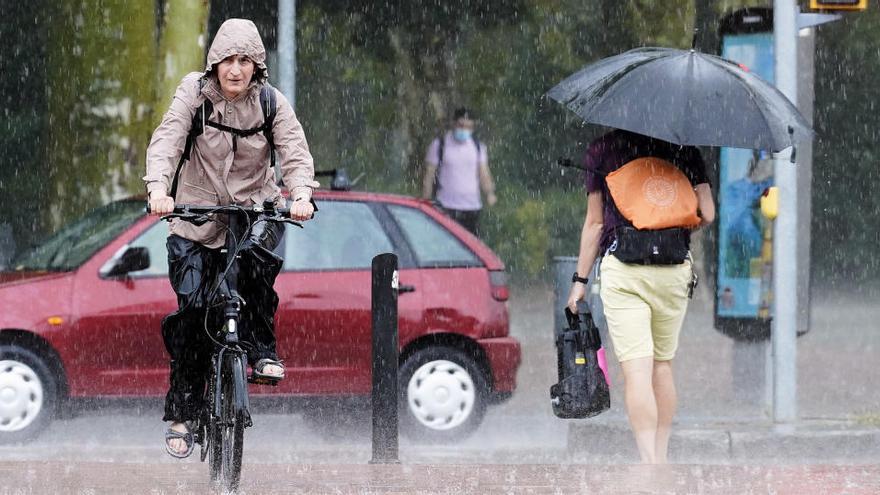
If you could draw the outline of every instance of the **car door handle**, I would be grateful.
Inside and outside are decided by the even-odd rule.
[[[404,285],[400,284],[398,288],[398,294],[414,292],[416,291],[416,287],[411,285]]]

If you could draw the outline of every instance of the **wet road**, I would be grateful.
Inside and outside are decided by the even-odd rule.
[[[552,342],[552,292],[545,286],[515,293],[511,305],[512,333],[523,342],[524,353],[518,391],[510,401],[489,411],[482,427],[471,438],[453,445],[428,445],[401,439],[401,466],[371,466],[367,402],[309,414],[288,404],[255,404],[255,426],[247,431],[243,493],[658,493],[738,493],[847,494],[880,493],[880,467],[857,458],[842,465],[800,465],[795,451],[779,465],[726,465],[714,459],[672,459],[716,465],[675,465],[661,472],[629,464],[636,459],[615,457],[590,466],[573,464],[568,449],[569,421],[558,420],[551,414],[547,389],[555,380],[555,353]],[[26,445],[0,446],[0,495],[19,493],[209,493],[207,466],[193,458],[180,462],[165,455],[162,446],[161,402],[156,400],[122,402],[90,408],[54,422],[44,434]],[[880,396],[871,392],[880,378],[875,364],[880,358],[880,310],[861,301],[817,301],[811,333],[799,340],[800,404],[802,417],[875,418],[880,410]],[[761,417],[760,406],[735,401],[729,374],[732,342],[711,329],[710,305],[705,296],[694,301],[687,319],[676,364],[680,394],[680,419]],[[590,421],[623,419],[620,372],[612,361],[612,410]]]
[[[527,465],[373,465],[249,464],[244,470],[240,494],[564,494],[752,494],[806,495],[821,494],[869,495],[880,492],[880,466],[806,466],[766,467],[673,465],[664,467],[639,466]],[[0,493],[93,494],[200,494],[213,492],[204,466],[177,464],[35,462],[31,463],[0,463]]]

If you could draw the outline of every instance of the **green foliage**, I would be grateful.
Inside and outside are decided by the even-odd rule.
[[[559,156],[577,158],[603,129],[586,125],[543,94],[560,80],[592,61],[642,45],[690,46],[693,25],[714,26],[719,15],[739,7],[769,4],[760,0],[472,0],[440,1],[303,0],[297,3],[297,112],[304,125],[318,168],[346,167],[361,189],[418,195],[426,146],[446,125],[449,111],[457,105],[469,105],[478,115],[478,136],[489,147],[491,168],[498,184],[500,203],[482,217],[487,239],[517,276],[541,277],[553,256],[576,254],[585,203],[580,176],[562,176],[553,164]],[[49,206],[55,225],[115,196],[142,191],[143,152],[155,120],[167,107],[169,89],[184,72],[202,69],[203,51],[191,38],[208,6],[204,0],[165,0],[158,2],[123,2],[119,0],[35,0],[26,4],[13,2],[0,21],[0,36],[8,41],[0,72],[0,161],[0,222],[12,221],[21,240],[49,227]],[[816,61],[816,130],[813,210],[814,282],[835,285],[879,279],[880,259],[873,250],[880,236],[880,201],[874,191],[879,178],[877,132],[880,127],[874,92],[880,60],[880,11],[872,8],[819,29]],[[275,2],[211,1],[206,42],[224,19],[234,16],[254,18],[270,51],[275,47]],[[157,88],[167,66],[172,68],[166,89]],[[704,50],[715,46],[708,36],[700,43]],[[175,8],[188,9],[186,14],[174,15]]]
[[[880,277],[880,258],[877,254],[877,244],[880,239],[880,225],[876,220],[880,212],[880,197],[877,193],[880,177],[878,138],[880,123],[876,100],[877,71],[880,66],[880,39],[875,35],[880,29],[880,12],[872,8],[864,12],[845,16],[844,20],[822,27],[817,38],[815,140],[813,174],[813,278],[818,284],[844,287],[851,289],[862,287],[869,281],[875,283]]]
[[[502,188],[499,192],[501,198],[496,206],[485,210],[481,222],[481,230],[486,241],[499,255],[515,278],[526,280],[545,277],[554,256],[576,254],[578,248],[580,231],[583,224],[586,201],[584,191],[553,188],[530,191],[520,187],[512,185]]]
[[[46,0],[38,0],[33,2],[12,2],[4,6],[4,18],[0,19],[0,39],[4,40],[4,55],[0,59],[0,156],[0,224],[11,226],[19,246],[29,245],[39,233],[45,212],[44,206],[48,190],[45,178],[49,168],[45,159],[45,146],[44,127],[47,121],[44,83],[46,70],[45,44],[46,34],[40,27],[45,21]]]
[[[353,177],[365,173],[362,188],[418,195],[426,146],[443,129],[449,109],[462,104],[475,109],[479,120],[477,134],[488,147],[501,202],[484,216],[487,243],[497,250],[513,272],[528,277],[542,275],[552,255],[576,254],[585,203],[578,178],[562,177],[554,163],[558,156],[580,156],[586,144],[602,130],[584,127],[580,120],[543,96],[549,88],[590,61],[640,44],[628,13],[634,4],[621,5],[612,1],[538,0],[510,2],[493,14],[479,15],[484,2],[421,3],[377,9],[376,4],[342,0],[306,4],[300,8],[299,39],[299,111],[318,163],[327,168],[344,164]]]

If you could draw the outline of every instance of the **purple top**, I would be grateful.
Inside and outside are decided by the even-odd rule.
[[[651,156],[664,159],[674,164],[682,170],[694,186],[708,182],[704,163],[698,149],[692,146],[682,146],[623,130],[614,130],[598,138],[591,143],[584,158],[584,166],[589,170],[598,170],[606,175],[637,158]],[[603,216],[603,230],[600,242],[600,257],[613,242],[615,228],[629,224],[614,204],[603,175],[587,171],[585,180],[588,193],[602,191],[604,209]]]
[[[425,161],[438,166],[437,189],[437,199],[444,208],[465,211],[473,211],[482,209],[480,190],[479,166],[488,162],[486,146],[481,142],[479,146],[479,153],[476,142],[472,138],[465,141],[459,141],[453,137],[451,132],[447,132],[443,137],[444,141],[443,163],[439,163],[439,138],[435,139],[431,144],[426,154]]]

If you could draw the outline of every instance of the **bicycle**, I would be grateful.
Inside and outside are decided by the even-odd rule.
[[[290,213],[288,208],[275,208],[273,204],[267,202],[260,206],[245,207],[236,205],[214,206],[176,205],[172,213],[162,216],[163,221],[176,218],[199,225],[218,219],[217,214],[225,214],[228,221],[225,249],[226,265],[209,297],[211,307],[218,298],[223,304],[223,325],[219,332],[220,340],[209,332],[209,336],[214,343],[211,362],[212,369],[206,388],[202,411],[199,415],[193,433],[194,441],[201,446],[200,458],[203,463],[207,457],[212,482],[218,485],[223,491],[233,492],[237,490],[241,476],[244,429],[252,426],[246,382],[273,385],[277,384],[250,377],[246,378],[247,356],[239,341],[238,323],[243,300],[237,291],[237,266],[239,255],[253,227],[260,222],[281,222],[303,227],[286,216]],[[243,232],[238,242],[235,234]],[[246,221],[242,229],[242,215]],[[208,327],[206,314],[206,332]]]

